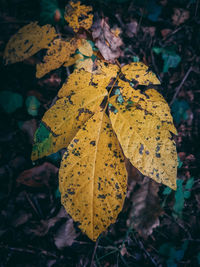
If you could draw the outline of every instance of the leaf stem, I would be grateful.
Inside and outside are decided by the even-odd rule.
[[[115,85],[119,78],[120,73],[119,73],[116,78],[112,85],[112,86],[108,94],[108,100],[104,108],[104,112],[106,110],[108,105],[110,96],[113,89]]]

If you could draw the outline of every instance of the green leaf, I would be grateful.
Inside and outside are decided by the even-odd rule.
[[[152,50],[157,54],[163,53],[162,54],[162,59],[164,60],[163,73],[168,72],[169,67],[170,68],[174,68],[177,67],[181,60],[181,57],[175,52],[174,47],[166,48],[153,47]]]
[[[27,111],[29,115],[36,116],[38,115],[38,110],[41,104],[40,103],[36,97],[34,96],[28,96],[25,103],[26,103]]]
[[[23,99],[21,95],[17,93],[14,93],[10,91],[1,91],[0,94],[0,105],[6,113],[12,113],[19,108],[22,107],[23,103]]]
[[[173,207],[174,212],[175,212],[174,216],[176,217],[177,216],[181,217],[183,208],[184,208],[184,196],[183,187],[182,183],[183,185],[183,180],[178,179],[177,182],[177,191],[175,193],[175,203]]]
[[[194,179],[192,176],[187,182],[185,186],[185,189],[190,190],[192,187],[194,183]]]
[[[162,194],[165,195],[169,195],[172,191],[173,190],[169,187],[165,187],[165,188]]]
[[[185,191],[184,194],[184,198],[186,199],[190,198],[191,194],[191,192],[189,191]]]

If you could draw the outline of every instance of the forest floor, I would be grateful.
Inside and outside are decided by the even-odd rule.
[[[42,21],[46,23],[58,22],[56,29],[69,36],[72,32],[66,25],[59,16],[55,18],[55,9],[64,10],[65,1],[47,0],[38,1],[18,0],[0,0],[0,71],[1,79],[0,114],[1,118],[0,133],[0,267],[39,266],[43,267],[98,266],[106,267],[113,266],[200,266],[200,177],[198,172],[200,163],[200,90],[199,86],[200,68],[200,1],[195,0],[105,1],[84,1],[85,4],[92,5],[98,15],[108,19],[112,27],[117,26],[121,32],[120,36],[123,41],[121,57],[119,59],[120,64],[125,64],[139,60],[148,65],[161,81],[162,87],[161,92],[170,106],[178,134],[175,138],[179,160],[178,176],[177,180],[178,190],[174,193],[161,184],[155,190],[155,182],[151,182],[129,165],[129,181],[127,197],[123,208],[115,224],[111,225],[107,231],[101,235],[97,242],[93,242],[83,234],[61,205],[58,187],[58,171],[60,160],[60,153],[38,160],[37,165],[31,161],[31,154],[34,134],[45,111],[49,108],[59,89],[72,69],[63,67],[51,72],[40,79],[35,78],[35,63],[39,56],[34,56],[22,62],[4,66],[3,61],[3,52],[10,37],[22,27],[32,21]],[[140,215],[138,224],[132,221],[132,216],[139,208],[133,204],[138,202],[139,198],[144,208],[138,211]],[[141,180],[137,186],[134,179]]]

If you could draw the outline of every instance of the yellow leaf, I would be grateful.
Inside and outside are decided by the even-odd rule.
[[[149,89],[147,90],[143,93],[139,90],[134,89],[130,86],[128,82],[123,81],[119,79],[118,84],[120,91],[122,95],[126,101],[132,101],[136,105],[141,108],[159,117],[159,118],[165,127],[173,133],[177,135],[177,131],[173,123],[173,119],[170,112],[170,109],[167,103],[161,94],[159,93],[154,89]]]
[[[88,58],[84,60],[81,60],[77,62],[75,67],[78,69],[82,69],[88,72],[92,73],[93,71],[93,62],[91,58]]]
[[[83,39],[81,39],[81,44],[79,48],[78,48],[80,52],[81,53],[85,56],[90,57],[93,55],[93,50],[91,45],[87,40]]]
[[[85,57],[80,54],[76,54],[73,56],[69,57],[69,59],[65,62],[63,66],[66,67],[68,67],[75,64],[75,63],[84,58]]]
[[[4,55],[4,59],[7,65],[8,64],[9,64],[21,61],[28,58],[36,53],[40,50],[46,48],[48,48],[48,45],[57,35],[54,28],[50,25],[46,25],[41,27],[36,23],[38,22],[31,22],[31,23],[27,25],[22,28],[14,35],[11,38],[7,44],[5,50]]]
[[[143,63],[139,62],[135,62],[124,66],[121,68],[121,72],[125,75],[125,78],[136,83],[138,82],[140,85],[159,84],[161,83],[153,72],[148,70],[148,66],[147,66]]]
[[[92,26],[93,20],[93,15],[89,13],[92,11],[92,7],[91,6],[81,5],[80,1],[79,1],[76,3],[75,3],[71,1],[69,6],[66,7],[65,19],[69,24],[70,27],[73,28],[74,32],[78,32],[79,28],[83,28],[87,30]]]
[[[46,55],[43,59],[44,63],[37,64],[36,69],[36,78],[40,78],[52,70],[59,68],[61,66],[70,59],[71,54],[73,54],[77,48],[77,42],[75,38],[73,38],[69,41],[64,41],[60,39],[57,39],[52,42],[48,50]]]
[[[96,70],[91,73],[86,71],[82,69],[76,69],[69,77],[66,83],[65,82],[60,90],[59,89],[58,96],[60,98],[64,97],[68,94],[73,91],[78,91],[82,90],[86,87],[90,87],[95,89],[93,90],[96,90],[96,88],[106,88],[109,84],[110,80],[116,76],[119,69],[116,65],[97,62],[97,70]]]
[[[95,241],[101,232],[106,230],[111,223],[114,223],[123,206],[126,192],[127,176],[123,156],[117,139],[112,129],[109,118],[104,112],[100,112],[93,115],[79,131],[70,144],[67,151],[63,156],[59,173],[59,186],[61,194],[61,199],[65,208],[75,221],[79,222],[81,230],[87,234],[89,238]]]
[[[51,131],[55,136],[65,135],[65,143],[69,143],[80,128],[93,114],[101,109],[100,105],[104,98],[107,94],[107,90],[101,86],[97,88],[92,85],[88,84],[83,84],[81,89],[81,87],[69,88],[69,93],[64,97],[56,101],[55,105],[54,105],[47,111],[42,119],[42,121]],[[81,79],[82,77],[77,75],[76,79]]]
[[[169,132],[163,125],[159,118],[153,114],[147,112],[136,106],[132,106],[125,102],[122,104],[116,103],[116,98],[114,95],[109,102],[118,110],[114,112],[110,111],[110,117],[113,128],[116,133],[125,155],[138,170],[143,174],[153,179],[157,182],[165,184],[175,190],[176,188],[177,162],[176,143],[173,141]]]

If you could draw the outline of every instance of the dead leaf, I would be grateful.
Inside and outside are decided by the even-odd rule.
[[[64,248],[72,245],[77,237],[79,236],[79,233],[76,233],[74,226],[73,221],[72,219],[68,219],[58,230],[54,236],[54,240],[55,244],[58,249],[62,249]]]
[[[131,22],[126,24],[126,35],[131,38],[135,36],[137,33],[138,24],[136,20],[132,20]]]
[[[127,226],[133,228],[137,231],[144,237],[147,237],[152,234],[154,228],[155,228],[160,225],[159,218],[160,214],[161,216],[162,210],[159,203],[159,198],[158,194],[159,188],[159,184],[158,184],[152,180],[150,180],[146,177],[145,177],[138,190],[132,194],[132,200],[131,198],[132,203],[131,210],[129,215],[129,219],[127,221]]]
[[[19,175],[17,179],[17,182],[24,185],[32,187],[40,187],[45,185],[48,186],[51,178],[57,176],[58,170],[59,169],[52,164],[47,162],[46,162],[41,165],[30,169],[26,170]]]
[[[105,60],[112,62],[119,57],[122,53],[121,49],[120,51],[120,45],[121,47],[123,43],[120,37],[115,35],[110,28],[110,27],[106,21],[106,19],[98,19],[93,25],[92,30],[92,34],[94,41],[95,39],[95,44],[98,48]]]
[[[27,121],[23,122],[21,126],[20,127],[21,130],[27,133],[29,140],[30,144],[33,144],[34,140],[34,135],[37,128],[37,123],[35,119],[34,119]]]
[[[180,8],[174,8],[174,13],[172,17],[172,20],[173,24],[177,26],[183,23],[187,20],[188,20],[190,16],[190,12],[187,10]]]
[[[4,59],[6,64],[9,64],[21,61],[28,58],[36,53],[40,50],[46,48],[48,48],[48,45],[57,35],[54,28],[50,25],[45,25],[41,27],[36,23],[38,22],[31,22],[31,23],[25,26],[19,30],[16,34],[12,36],[6,46],[4,53]]]

